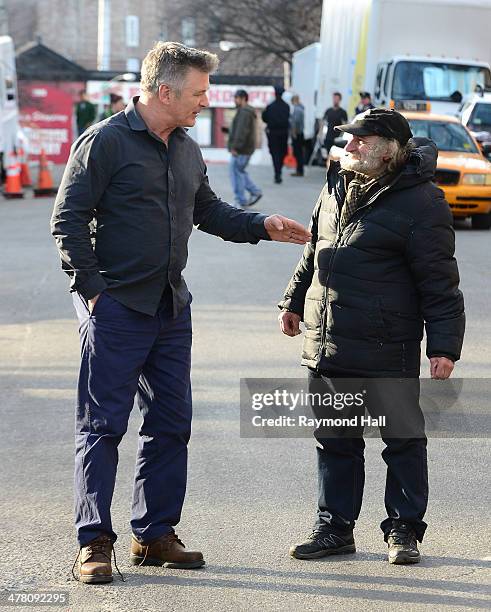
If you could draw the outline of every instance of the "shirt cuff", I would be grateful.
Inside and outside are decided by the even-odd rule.
[[[264,223],[267,217],[267,215],[260,213],[251,213],[255,215],[255,217],[251,223],[251,230],[256,237],[262,240],[272,240],[265,228]]]
[[[92,276],[88,278],[85,282],[79,284],[75,282],[73,286],[73,289],[81,294],[85,299],[89,300],[103,292],[108,286],[107,282],[105,280],[100,273],[97,273]]]
[[[458,359],[455,355],[452,355],[448,353],[443,352],[439,351],[441,352],[431,352],[433,353],[427,355],[428,358],[439,357],[445,357],[449,359],[455,363]]]
[[[300,316],[303,322],[304,308],[304,303],[291,297],[284,297],[277,305],[280,310],[284,311],[288,311],[296,314]]]

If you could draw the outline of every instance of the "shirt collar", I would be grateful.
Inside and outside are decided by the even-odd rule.
[[[124,112],[127,118],[129,124],[132,130],[141,131],[148,131],[148,128],[136,108],[136,104],[139,100],[139,96],[134,96],[130,101],[126,107]]]
[[[139,96],[134,96],[130,101],[126,107],[124,111],[131,129],[137,131],[146,131],[151,133],[148,127],[141,116],[136,107],[136,105],[139,99]],[[171,134],[172,137],[180,136],[181,138],[186,136],[186,130],[180,127],[176,127]]]

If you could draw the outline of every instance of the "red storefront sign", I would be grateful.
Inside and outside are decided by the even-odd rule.
[[[74,105],[78,98],[80,90],[84,89],[84,82],[47,82],[19,81],[18,85],[19,93],[19,121],[22,129],[28,140],[29,154],[32,157],[38,156],[42,148],[46,152],[47,156],[52,162],[62,164],[68,160],[70,148],[75,136],[74,127]]]
[[[249,98],[248,103],[252,106],[258,108],[265,108],[268,104],[274,100],[275,96],[273,87],[269,86],[255,86],[211,85],[208,94],[210,107],[234,108],[235,104],[234,100],[236,89],[245,89],[248,93]]]

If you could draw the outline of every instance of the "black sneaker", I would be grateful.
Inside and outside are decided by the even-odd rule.
[[[255,205],[262,197],[263,194],[262,193],[258,193],[260,194],[251,195],[250,199],[244,204],[243,203],[243,207],[247,207]]]
[[[388,536],[388,560],[390,564],[406,564],[419,563],[421,558],[417,545],[417,539],[414,531],[411,526],[405,523],[397,523],[392,528]]]
[[[314,531],[304,543],[290,547],[290,555],[295,558],[300,559],[315,559],[330,555],[345,554],[355,553],[356,549],[352,531],[342,536],[335,533]]]

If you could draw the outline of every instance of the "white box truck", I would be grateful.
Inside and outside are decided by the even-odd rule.
[[[299,95],[301,102],[305,106],[304,127],[304,139],[309,140],[315,136],[314,128],[316,119],[315,112],[317,105],[318,87],[320,75],[320,65],[321,43],[314,43],[293,54],[292,73],[292,93]]]
[[[17,86],[14,45],[11,37],[7,36],[0,36],[0,161],[17,146],[19,133],[17,91]]]
[[[477,85],[487,87],[491,84],[490,63],[491,57],[491,0],[324,0],[320,40],[321,44],[317,102],[314,115],[319,119],[331,103],[332,93],[339,90],[343,95],[343,104],[351,117],[362,90],[371,92],[374,105],[415,110],[429,108],[435,113],[455,114],[458,110],[462,97],[472,93]],[[315,79],[315,68],[310,71],[311,78]]]

